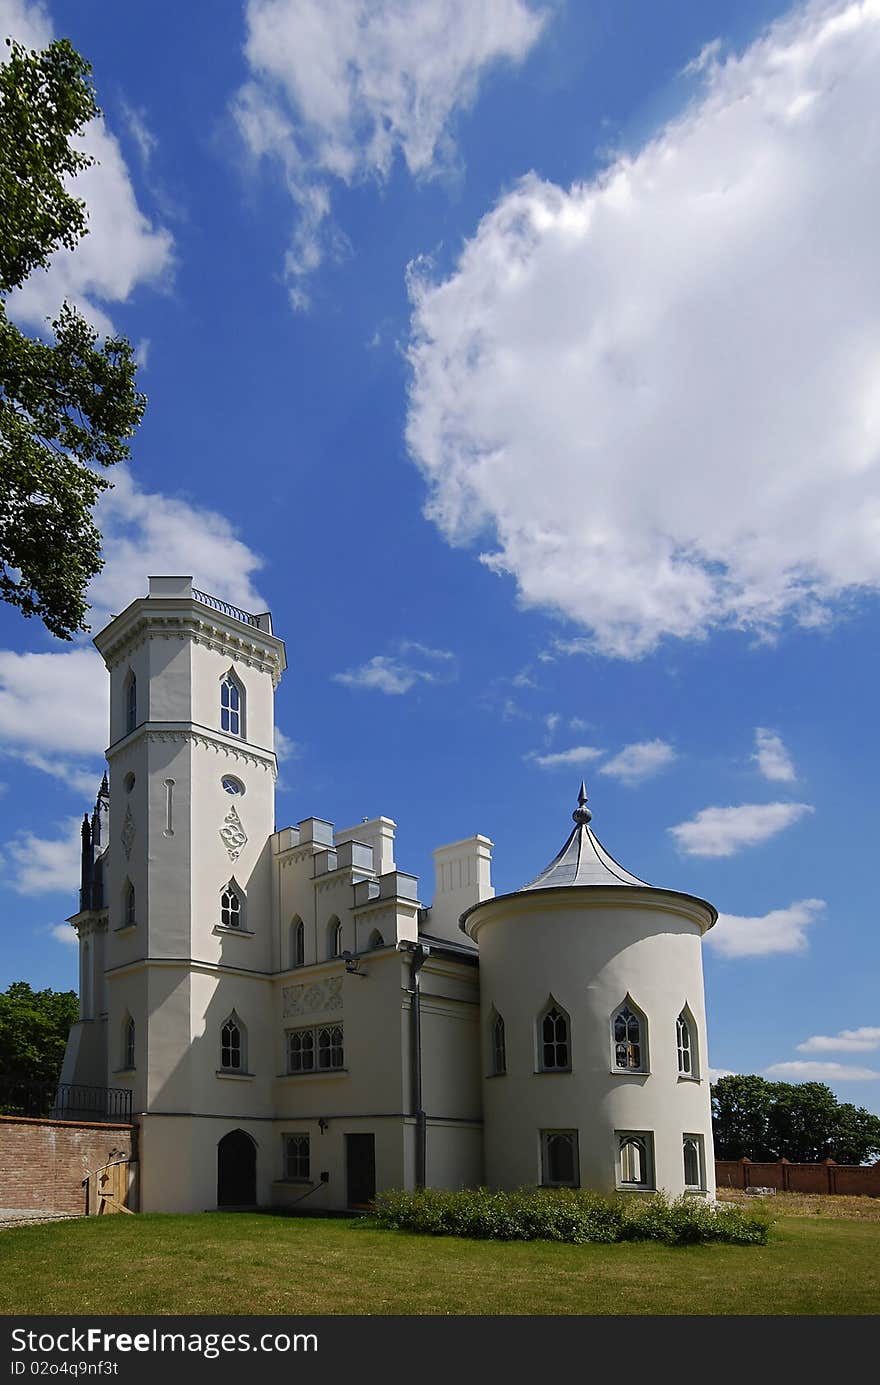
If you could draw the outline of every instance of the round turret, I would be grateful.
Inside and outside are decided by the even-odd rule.
[[[478,903],[462,916],[461,927],[479,946],[484,1075],[485,1171],[488,1186],[509,1188],[534,1184],[642,1191],[659,1187],[675,1195],[687,1191],[713,1196],[714,1177],[701,941],[718,916],[712,905],[690,894],[651,886],[625,869],[606,851],[590,826],[592,817],[582,783],[572,831],[559,853],[540,875],[517,891]]]

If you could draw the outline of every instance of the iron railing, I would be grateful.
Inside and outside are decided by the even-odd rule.
[[[11,1077],[0,1077],[0,1115],[5,1115],[78,1121],[131,1123],[132,1113],[132,1089],[98,1087],[78,1084],[64,1084]]]
[[[191,593],[195,599],[208,606],[254,627],[260,628],[260,618],[223,600],[193,588]]]

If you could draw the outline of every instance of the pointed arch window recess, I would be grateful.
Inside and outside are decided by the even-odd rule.
[[[383,935],[378,929],[374,929],[370,935],[368,943],[368,948],[371,950],[383,947],[385,945]]]
[[[134,673],[130,670],[126,679],[125,688],[125,707],[126,735],[131,732],[137,727],[137,682]]]
[[[295,968],[304,966],[305,938],[304,922],[300,919],[296,919],[291,923],[290,955],[290,965]]]
[[[123,1070],[130,1071],[135,1069],[135,1037],[136,1033],[134,1020],[130,1016],[126,1019],[123,1029]]]
[[[685,1188],[690,1191],[703,1191],[705,1187],[703,1144],[702,1136],[695,1134],[684,1134],[683,1139],[683,1167]]]
[[[344,1034],[342,1025],[328,1025],[287,1031],[288,1074],[337,1071],[344,1069]]]
[[[245,1057],[244,1028],[234,1012],[221,1028],[221,1043],[220,1066],[222,1071],[243,1072],[246,1066]]]
[[[343,924],[334,916],[327,925],[327,955],[328,959],[341,957],[343,950]]]
[[[654,1187],[653,1164],[653,1136],[648,1132],[618,1132],[618,1184],[624,1188],[650,1188]]]
[[[676,1022],[676,1033],[678,1068],[678,1074],[682,1077],[697,1078],[697,1054],[693,1022],[686,1008],[681,1013]]]
[[[225,676],[220,685],[220,708],[221,730],[238,737],[244,737],[245,696],[243,687],[231,670]]]
[[[612,1017],[613,1065],[616,1071],[647,1072],[646,1031],[645,1017],[627,1000]]]
[[[136,926],[136,896],[134,887],[129,879],[127,880],[124,887],[123,896],[123,915],[122,928],[132,928]]]
[[[491,1075],[502,1075],[506,1073],[506,1051],[505,1028],[503,1017],[495,1011],[490,1027],[491,1063]]]
[[[571,1071],[570,1040],[570,1026],[568,1014],[553,1002],[543,1013],[539,1021],[538,1045],[540,1071]]]
[[[240,930],[243,926],[243,913],[241,896],[231,882],[224,890],[221,896],[221,927]]]
[[[543,1130],[541,1134],[542,1155],[541,1170],[541,1182],[543,1186],[554,1187],[579,1187],[579,1159],[577,1130]]]

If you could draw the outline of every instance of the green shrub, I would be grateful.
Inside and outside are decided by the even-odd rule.
[[[392,1189],[377,1195],[373,1221],[381,1227],[433,1235],[453,1235],[477,1239],[610,1243],[628,1240],[655,1240],[671,1245],[717,1242],[736,1244],[765,1244],[769,1233],[769,1220],[731,1204],[716,1204],[688,1195],[672,1200],[663,1194],[603,1196],[587,1190],[523,1188],[508,1193],[481,1188],[458,1191],[427,1189],[410,1192]]]

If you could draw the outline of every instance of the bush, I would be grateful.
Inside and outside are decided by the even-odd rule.
[[[730,1204],[715,1204],[688,1195],[672,1200],[660,1192],[646,1197],[620,1195],[607,1197],[586,1190],[523,1188],[510,1193],[481,1188],[458,1191],[427,1189],[410,1192],[392,1189],[377,1195],[373,1222],[383,1228],[437,1235],[453,1235],[478,1239],[519,1240],[546,1240],[574,1243],[610,1243],[629,1240],[655,1240],[670,1245],[718,1242],[734,1244],[765,1244],[770,1230],[766,1217]]]

